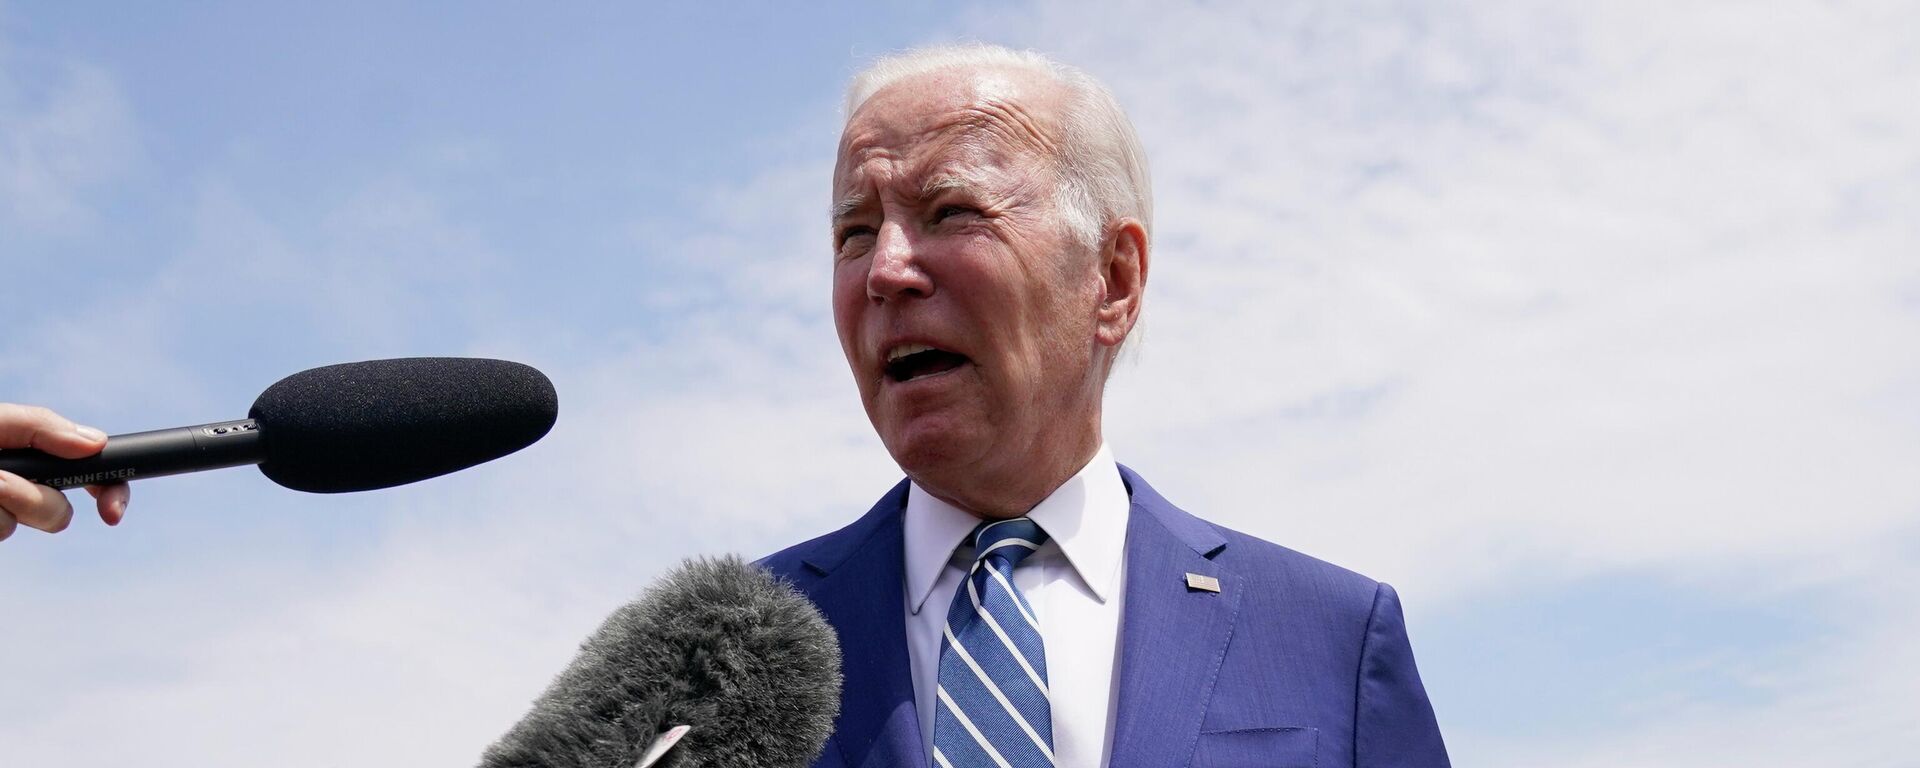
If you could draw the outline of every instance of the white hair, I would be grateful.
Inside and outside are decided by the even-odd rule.
[[[889,85],[911,77],[949,69],[1011,68],[1044,74],[1067,89],[1069,96],[1062,118],[1064,132],[1061,157],[1057,158],[1062,176],[1060,203],[1068,232],[1089,248],[1100,248],[1105,228],[1120,217],[1134,217],[1151,232],[1152,195],[1145,153],[1129,119],[1105,85],[1083,71],[1034,51],[1019,51],[991,44],[974,43],[923,47],[882,57],[854,76],[847,89],[845,115],[848,120],[868,98]]]

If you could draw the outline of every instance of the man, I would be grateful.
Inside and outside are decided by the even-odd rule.
[[[853,81],[833,184],[833,307],[837,331],[870,421],[908,477],[851,526],[769,556],[762,563],[810,596],[841,635],[845,674],[841,715],[817,766],[1446,766],[1444,747],[1414,664],[1395,593],[1384,584],[1193,517],[1158,495],[1138,474],[1115,464],[1101,434],[1102,393],[1116,356],[1139,316],[1150,264],[1150,197],[1144,160],[1127,119],[1104,88],[1084,74],[1034,54],[973,46],[921,50],[882,60]]]

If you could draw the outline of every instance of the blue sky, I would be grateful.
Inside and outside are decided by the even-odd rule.
[[[540,445],[472,471],[390,491],[330,498],[287,493],[247,470],[143,482],[120,529],[83,519],[57,538],[24,531],[0,547],[0,744],[27,764],[459,764],[506,729],[601,617],[683,556],[762,553],[850,520],[898,477],[858,409],[827,316],[826,187],[843,80],[874,54],[924,42],[977,38],[1048,51],[1108,81],[1141,129],[1156,179],[1155,263],[1142,335],[1109,392],[1108,435],[1118,456],[1196,513],[1395,583],[1458,765],[1910,766],[1920,730],[1920,481],[1920,132],[1914,11],[1898,3],[1769,3],[1732,14],[1708,4],[1612,3],[1594,8],[1455,3],[1038,3],[700,7],[202,3],[172,7],[0,2],[0,275],[10,322],[0,338],[0,400],[45,404],[114,433],[234,417],[274,379],[313,365],[403,355],[492,355],[540,366],[561,392],[562,420]]]

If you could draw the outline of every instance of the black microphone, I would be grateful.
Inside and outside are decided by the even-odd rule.
[[[532,367],[507,361],[475,358],[402,358],[327,366],[296,373],[272,385],[256,399],[246,419],[114,436],[96,456],[66,460],[32,449],[0,450],[0,468],[54,489],[254,464],[273,482],[294,490],[322,493],[374,490],[433,478],[510,454],[537,441],[549,431],[557,418],[557,397],[550,380]]]
[[[633,602],[614,612],[534,704],[530,712],[482,756],[481,768],[806,768],[820,752],[838,715],[841,679],[837,637],[809,600],[761,569],[730,557],[688,561]],[[663,753],[657,747],[682,732],[685,736]]]

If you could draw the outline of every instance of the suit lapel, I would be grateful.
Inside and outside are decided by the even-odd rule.
[[[878,503],[845,537],[846,546],[822,550],[804,561],[823,578],[809,590],[812,599],[838,633],[844,674],[841,707],[833,738],[845,763],[856,768],[887,766],[925,766],[905,639],[902,513],[907,487],[904,481]]]
[[[1235,621],[1243,580],[1211,560],[1227,543],[1215,529],[1170,504],[1128,468],[1120,468],[1132,499],[1127,539],[1126,600],[1123,611],[1119,691],[1110,766],[1150,768],[1185,765],[1190,757]],[[1189,573],[1219,579],[1219,593],[1189,589],[1186,578]]]

